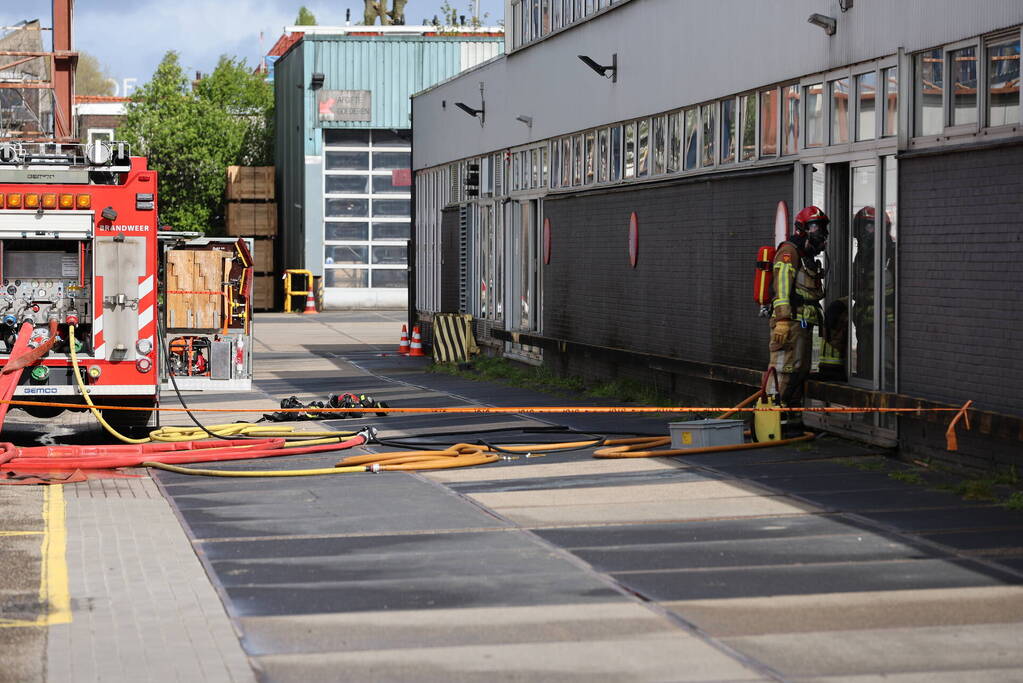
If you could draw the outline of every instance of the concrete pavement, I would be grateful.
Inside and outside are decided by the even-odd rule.
[[[162,472],[149,478],[67,486],[67,562],[72,622],[31,631],[48,637],[46,660],[19,680],[376,680],[961,681],[1019,681],[1023,663],[1023,515],[851,467],[847,463],[877,459],[874,450],[830,437],[805,446],[682,458],[594,460],[586,450],[505,461],[477,468],[416,474],[392,473],[280,479],[207,479]],[[368,393],[395,406],[593,404],[587,399],[554,397],[425,372],[424,363],[393,355],[404,314],[350,312],[303,316],[268,315],[257,318],[256,391],[243,396],[191,397],[190,404],[271,407],[279,398],[322,399],[330,392]],[[475,414],[371,417],[327,422],[337,430],[372,423],[387,437],[412,436],[439,444],[478,438],[538,441],[560,438],[537,432],[504,435],[487,430],[549,425],[531,416]],[[549,419],[585,431],[665,432],[664,422],[643,418],[572,414]],[[328,454],[222,465],[225,470],[329,467],[340,456]]]

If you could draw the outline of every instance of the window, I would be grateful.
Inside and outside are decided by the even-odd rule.
[[[370,176],[366,174],[359,174],[357,175],[329,175],[325,177],[325,185],[324,189],[326,194],[368,194]]]
[[[824,106],[823,83],[818,83],[804,87],[805,102],[806,138],[805,147],[818,147],[825,144],[824,133]]]
[[[950,75],[953,86],[952,97],[952,111],[951,126],[975,124],[977,120],[977,65],[976,48],[972,46],[950,52]]]
[[[594,130],[585,134],[585,157],[586,161],[585,174],[585,184],[592,184],[596,178],[596,138]]]
[[[652,136],[653,134],[653,166],[652,173],[656,175],[665,173],[666,153],[666,119],[662,116],[658,116],[653,119]]]
[[[561,140],[562,152],[562,178],[561,187],[570,187],[572,184],[572,147],[571,138],[566,137]]]
[[[699,150],[698,143],[699,126],[698,115],[698,109],[693,108],[685,111],[685,139],[684,166],[685,170],[691,170],[697,168],[699,159],[698,154]]]
[[[635,123],[629,123],[624,126],[624,167],[623,178],[627,179],[635,177]]]
[[[705,167],[712,166],[716,163],[715,152],[716,124],[716,104],[713,103],[701,106],[702,122],[702,165]]]
[[[611,128],[610,137],[610,179],[612,182],[617,181],[622,177],[622,135],[623,130],[621,126],[616,126]]]
[[[773,156],[778,154],[777,134],[779,106],[777,92],[774,88],[760,92],[761,107],[760,112],[761,121],[760,144],[760,157]]]
[[[393,182],[393,175],[374,175],[372,178],[372,192],[375,194],[404,194],[409,192],[409,187],[400,185],[396,186]]]
[[[742,161],[754,160],[756,156],[757,108],[756,95],[745,95],[740,98],[741,132],[740,150]]]
[[[325,153],[325,170],[369,170],[369,152],[329,151]]]
[[[364,148],[369,146],[369,131],[364,129],[324,129],[324,144],[328,146],[355,147],[360,147]]]
[[[573,185],[576,186],[582,185],[583,181],[584,162],[583,149],[583,135],[579,134],[573,137],[573,158],[574,162],[573,169]]]
[[[682,125],[682,112],[676,112],[668,116],[668,142],[667,165],[667,173],[673,173],[678,172],[681,168]]]
[[[941,133],[943,126],[943,50],[935,49],[917,55],[915,63],[915,72],[914,135],[933,135]]]
[[[897,134],[898,128],[898,70],[897,66],[881,70],[885,96],[884,113],[884,119],[882,129],[882,136],[893,136]]]
[[[325,230],[325,239],[328,241],[365,241],[369,239],[369,222],[327,222]]]
[[[732,98],[721,101],[720,105],[721,109],[721,163],[730,163],[736,161],[736,98]]]
[[[325,201],[325,216],[329,218],[334,217],[367,217],[369,209],[369,200],[351,198],[339,199],[327,198]]]
[[[599,167],[598,182],[605,183],[608,179],[608,162],[609,140],[609,130],[606,128],[599,130],[598,139],[598,163]]]
[[[856,83],[857,111],[856,140],[859,141],[872,139],[876,138],[876,112],[877,78],[874,72],[857,75],[855,79]]]
[[[1020,122],[1019,112],[1020,92],[1020,41],[1018,37],[1010,40],[1001,41],[987,45],[987,125],[992,126],[1015,124]]]
[[[641,119],[638,123],[638,138],[637,177],[645,177],[649,175],[650,171],[650,124],[648,119]]]
[[[561,178],[561,164],[560,160],[561,156],[561,146],[558,140],[551,141],[551,183],[550,185],[553,189],[559,187]]]
[[[830,138],[831,144],[849,143],[849,78],[843,78],[828,82],[831,99],[831,109]]]
[[[782,87],[782,155],[797,154],[799,141],[800,90],[798,85]]]

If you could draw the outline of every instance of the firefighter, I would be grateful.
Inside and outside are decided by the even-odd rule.
[[[818,376],[820,380],[846,382],[847,378],[845,366],[848,332],[848,308],[845,297],[831,302],[824,312],[821,334],[821,343],[820,364]]]
[[[803,398],[803,385],[810,371],[813,327],[822,323],[820,303],[824,295],[820,269],[815,257],[824,251],[828,236],[829,217],[817,206],[807,206],[795,216],[793,234],[778,246],[773,262],[773,281],[774,293],[770,342],[771,365],[776,370],[780,406],[801,407]],[[786,421],[789,427],[799,426],[801,419],[791,417]]]

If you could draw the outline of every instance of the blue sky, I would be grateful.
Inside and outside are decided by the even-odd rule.
[[[292,23],[303,4],[313,12],[320,25],[344,25],[345,9],[351,8],[353,20],[362,15],[364,4],[361,0],[135,0],[76,0],[74,12],[74,48],[94,55],[120,84],[130,78],[141,84],[150,78],[156,66],[168,50],[177,50],[187,73],[211,71],[221,54],[242,58],[254,66],[263,52],[271,47],[282,32],[283,27]],[[19,0],[0,3],[0,25],[9,26],[26,19],[40,19],[44,27],[50,27],[52,0]],[[410,0],[405,9],[407,24],[420,23],[437,15],[444,0]],[[503,17],[504,0],[480,0],[480,14],[490,13],[486,23],[496,25]],[[469,15],[471,0],[449,0],[450,4]],[[262,50],[259,42],[263,32]]]

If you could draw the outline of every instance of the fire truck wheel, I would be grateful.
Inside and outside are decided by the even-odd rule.
[[[115,428],[140,429],[149,426],[154,414],[152,410],[154,404],[152,400],[144,400],[123,399],[119,400],[110,400],[108,405],[130,407],[146,408],[149,410],[101,410],[102,418]]]

